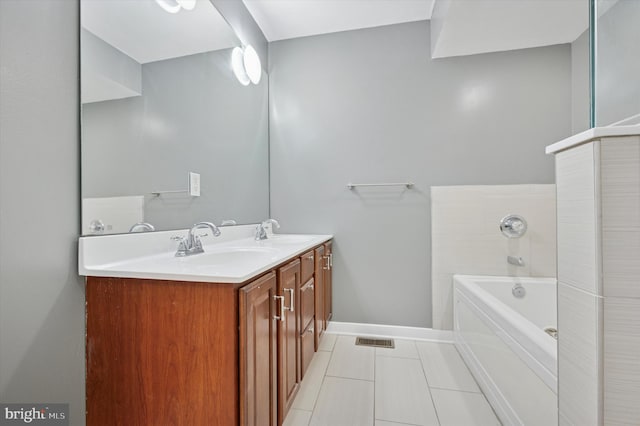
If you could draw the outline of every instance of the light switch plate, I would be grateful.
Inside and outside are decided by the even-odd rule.
[[[200,174],[192,172],[190,172],[189,175],[189,192],[190,196],[200,196]]]

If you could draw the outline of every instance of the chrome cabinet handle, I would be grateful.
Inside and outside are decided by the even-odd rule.
[[[332,268],[333,266],[333,253],[330,253],[329,258],[329,267]]]
[[[287,288],[284,290],[290,292],[290,307],[284,309],[290,310],[288,311],[294,312],[294,289],[288,288]],[[284,300],[284,295],[283,298]]]
[[[274,315],[274,319],[281,321],[284,321],[284,308],[285,310],[284,303],[284,296],[280,296],[274,295],[273,297],[277,302],[278,298],[280,300],[279,304],[280,308],[280,315]]]
[[[330,269],[330,260],[329,256],[326,255],[322,257],[324,258],[322,259],[326,260],[326,265],[321,269],[328,270]]]
[[[313,327],[309,327],[307,331],[307,333],[312,333],[314,332],[314,328]]]

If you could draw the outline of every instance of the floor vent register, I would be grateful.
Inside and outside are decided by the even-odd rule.
[[[393,339],[381,339],[362,337],[356,337],[356,345],[364,346],[368,346],[382,348],[388,348],[392,349],[395,347]]]

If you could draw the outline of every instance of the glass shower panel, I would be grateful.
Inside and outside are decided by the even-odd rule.
[[[595,97],[594,101],[595,113],[595,126],[628,125],[640,124],[640,0],[591,0],[597,1],[596,6],[597,17],[595,35]]]

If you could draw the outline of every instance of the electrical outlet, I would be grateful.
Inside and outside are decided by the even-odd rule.
[[[200,174],[191,172],[189,174],[189,192],[190,196],[192,196],[196,197],[200,196]]]

